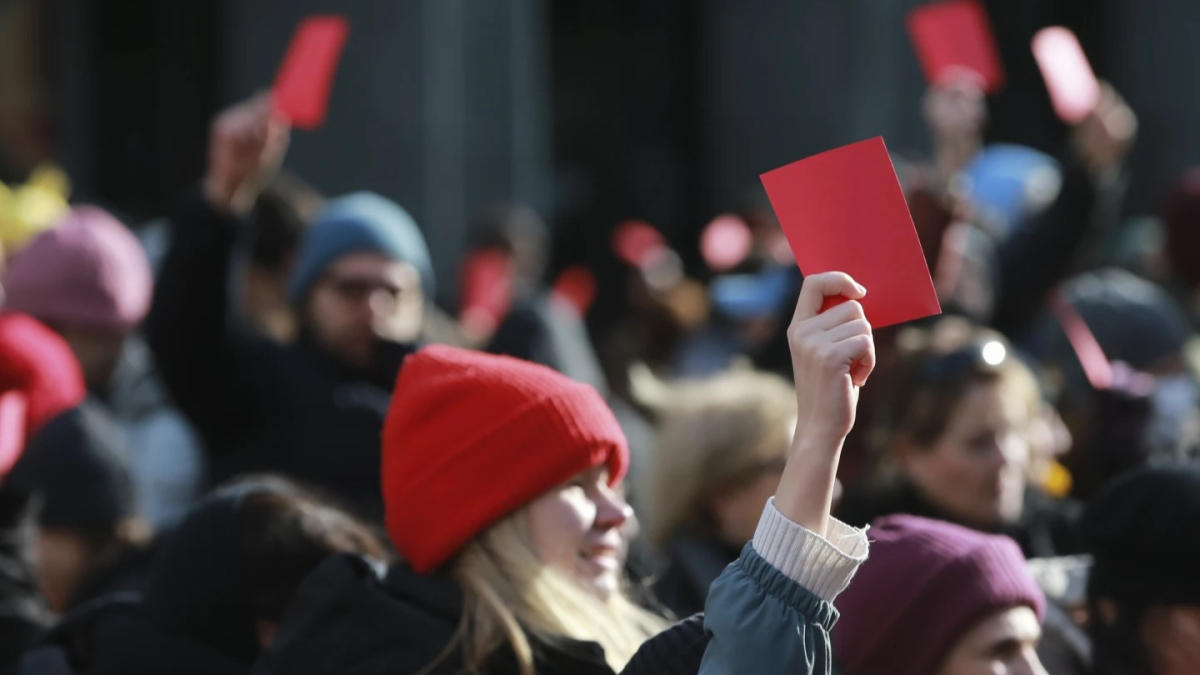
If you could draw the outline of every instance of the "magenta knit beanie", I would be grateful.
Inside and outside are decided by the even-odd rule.
[[[1043,619],[1045,606],[1044,595],[1027,570],[1020,548],[1008,537],[980,533],[950,523],[903,515],[878,519],[868,532],[872,550],[850,586],[835,602],[841,616],[831,635],[836,661],[846,675],[929,675],[936,672],[959,638],[989,613],[1016,606],[1029,606]]]
[[[381,469],[387,528],[397,549],[417,573],[435,571],[473,538],[537,497],[594,467],[608,465],[610,485],[620,483],[630,462],[625,438],[606,402],[594,389],[543,366],[511,358],[443,346],[429,346],[409,357],[403,365],[384,426]]]
[[[140,323],[148,311],[152,294],[152,275],[147,258],[136,237],[110,214],[95,206],[76,206],[59,225],[38,235],[11,260],[3,282],[8,310],[24,312],[48,324],[63,324],[118,334],[128,333]]]

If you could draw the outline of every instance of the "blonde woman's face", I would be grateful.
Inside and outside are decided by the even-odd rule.
[[[589,590],[605,599],[618,591],[627,549],[626,528],[634,514],[617,488],[609,488],[607,468],[601,467],[582,473],[570,482],[552,490],[531,503],[529,507],[530,534],[535,553],[541,562],[575,578]]]

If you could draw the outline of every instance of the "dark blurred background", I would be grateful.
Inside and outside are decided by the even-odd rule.
[[[36,162],[54,157],[70,171],[76,199],[100,202],[135,222],[168,213],[173,201],[195,184],[203,165],[208,121],[216,110],[269,85],[297,21],[311,12],[345,12],[352,22],[352,35],[338,73],[327,125],[317,133],[296,132],[286,164],[328,194],[372,188],[408,207],[425,229],[441,279],[442,300],[453,298],[456,260],[479,213],[507,200],[529,203],[549,217],[558,238],[557,265],[583,260],[603,274],[608,233],[622,218],[644,217],[677,241],[685,256],[695,256],[695,235],[714,214],[741,204],[754,194],[760,172],[846,142],[882,134],[894,153],[922,156],[929,143],[918,103],[925,85],[903,27],[903,14],[919,0],[679,0],[586,2],[539,0],[171,0],[0,0],[0,179],[22,178]],[[1193,39],[1200,3],[1190,0],[992,0],[987,2],[1008,74],[1007,88],[990,102],[989,140],[1020,142],[1058,155],[1065,130],[1053,113],[1028,46],[1037,28],[1061,23],[1077,31],[1099,76],[1112,81],[1141,118],[1126,209],[1133,213],[1156,211],[1163,192],[1184,167],[1200,159],[1200,44]]]

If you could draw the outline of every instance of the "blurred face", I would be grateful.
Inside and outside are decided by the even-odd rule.
[[[330,353],[347,363],[362,368],[368,368],[373,362],[378,340],[411,343],[419,335],[424,306],[419,274],[411,265],[391,260],[377,253],[357,253],[345,256],[333,263],[314,287],[310,300],[308,318],[318,343]]]
[[[41,528],[37,533],[34,546],[35,568],[38,583],[49,606],[54,611],[60,613],[68,609],[73,592],[87,571],[90,557],[89,548],[83,539],[69,530]]]
[[[625,561],[626,537],[633,511],[616,488],[609,488],[607,468],[601,467],[580,474],[574,480],[543,495],[529,505],[529,522],[534,551],[541,562],[577,579],[586,588],[604,599],[618,591]]]
[[[1029,424],[1026,404],[1001,381],[971,385],[956,407],[942,436],[929,448],[906,448],[903,454],[903,470],[920,494],[934,506],[950,517],[976,527],[987,528],[1013,522],[1021,517],[1029,450],[1025,434]]]
[[[1047,671],[1043,667],[1036,653],[1036,648],[1041,636],[1041,627],[1034,611],[1027,607],[1018,607],[995,612],[978,623],[959,639],[938,671],[938,675],[1046,675]]]
[[[717,534],[726,545],[739,548],[752,539],[766,503],[776,492],[783,473],[785,462],[782,457],[779,462],[768,467],[754,477],[722,490],[709,501],[709,509],[716,524]]]
[[[1146,646],[1155,675],[1191,675],[1200,671],[1200,606],[1169,606],[1151,608],[1141,622],[1142,643]]]
[[[250,321],[262,332],[281,342],[288,342],[295,336],[295,321],[287,300],[287,290],[288,272],[270,269],[256,265],[251,265],[247,268],[243,283],[243,306]]]
[[[1030,455],[1027,474],[1031,480],[1043,480],[1051,466],[1070,450],[1073,440],[1067,427],[1059,413],[1052,405],[1043,404],[1030,421],[1029,430],[1026,435],[1029,445]]]
[[[102,333],[89,330],[62,327],[61,332],[64,339],[70,346],[81,366],[88,388],[94,391],[104,391],[116,369],[124,347],[126,335]]]

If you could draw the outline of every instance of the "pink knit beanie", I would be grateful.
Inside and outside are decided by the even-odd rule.
[[[148,312],[152,294],[152,275],[146,255],[134,235],[110,214],[95,206],[76,206],[59,225],[40,234],[12,259],[3,281],[7,309],[26,313],[48,324],[63,324],[119,334],[128,333],[138,325]]]

